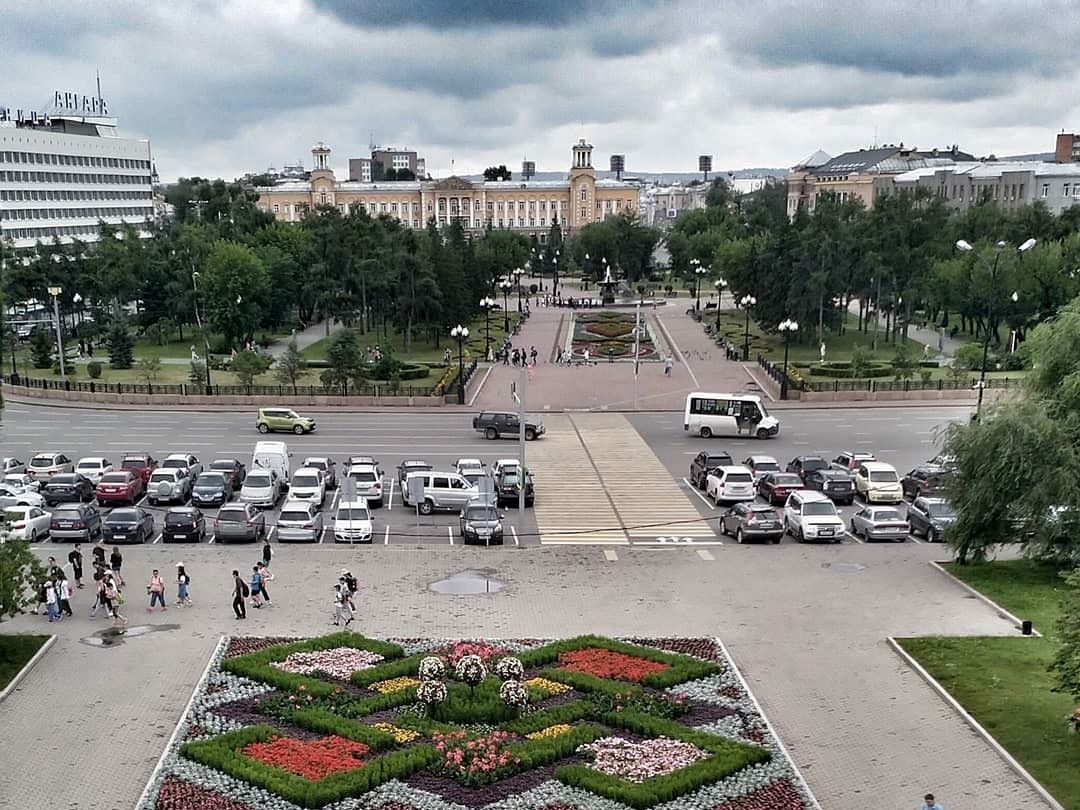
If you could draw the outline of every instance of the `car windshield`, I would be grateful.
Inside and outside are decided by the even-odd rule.
[[[210,472],[200,475],[197,481],[197,485],[201,488],[224,488],[226,480],[224,476],[219,473]]]
[[[112,523],[130,523],[138,521],[138,512],[131,509],[115,509],[107,516],[107,522]]]
[[[898,478],[896,473],[892,471],[871,471],[869,477],[869,481],[880,483],[894,483],[898,481]]]
[[[46,486],[48,487],[63,486],[69,486],[75,483],[74,475],[64,474],[62,475],[54,475]]]
[[[246,486],[253,487],[270,487],[272,484],[272,480],[270,474],[259,472],[255,472],[248,475],[245,480]]]
[[[139,469],[146,466],[146,460],[139,458],[130,458],[122,460],[121,467],[123,469]]]
[[[341,521],[366,521],[371,519],[370,514],[367,509],[359,507],[347,507],[338,509],[336,516],[336,520]]]
[[[803,458],[801,465],[802,469],[807,472],[825,468],[827,465],[823,458]]]
[[[155,471],[151,476],[150,481],[153,482],[169,481],[169,482],[173,481],[175,477],[172,471],[165,470],[161,471]]]
[[[876,521],[901,521],[902,519],[898,511],[894,509],[884,509],[882,510],[875,510],[873,513],[873,519]]]
[[[48,467],[53,466],[54,462],[53,457],[34,457],[30,462],[31,467],[45,468]]]
[[[188,513],[167,513],[165,517],[165,523],[168,525],[186,525],[193,522],[194,516]]]
[[[498,513],[494,508],[487,506],[482,506],[478,507],[471,507],[466,510],[466,521],[494,521],[498,520]]]
[[[280,515],[279,521],[285,521],[304,522],[311,519],[309,513],[305,510],[283,510]]]
[[[349,477],[358,482],[373,482],[377,480],[377,477],[374,471],[368,470],[355,470],[349,472]]]
[[[731,472],[726,477],[726,481],[729,483],[752,483],[753,479],[751,473],[737,472]]]
[[[101,477],[101,483],[106,484],[122,484],[128,482],[128,475],[124,473],[108,473]]]
[[[234,470],[236,466],[235,462],[228,460],[219,460],[211,463],[210,468],[212,470],[230,472]]]
[[[218,521],[227,521],[242,522],[247,519],[247,515],[245,511],[241,509],[230,509],[224,508],[219,511],[218,516]]]
[[[927,505],[927,512],[931,517],[940,518],[950,518],[955,516],[955,512],[949,503],[933,503]]]
[[[706,466],[712,468],[722,466],[730,466],[732,462],[731,456],[726,455],[707,456]]]
[[[754,468],[758,471],[762,471],[766,472],[771,471],[777,471],[780,469],[778,463],[769,461],[764,461],[754,464]]]
[[[328,467],[327,461],[316,459],[306,459],[304,466],[313,468],[325,471]]]
[[[803,514],[813,516],[836,516],[836,510],[832,502],[809,502],[804,504],[803,509]]]
[[[294,487],[312,487],[317,488],[319,485],[319,476],[308,473],[310,474],[302,474],[298,473],[293,476],[292,482]]]
[[[798,475],[792,474],[785,474],[783,475],[774,476],[772,480],[774,485],[785,486],[800,486],[802,482]]]
[[[53,511],[52,516],[54,519],[69,520],[76,520],[81,519],[81,514],[78,510],[70,509],[58,509]]]
[[[96,461],[80,461],[75,469],[82,470],[92,470],[99,469],[103,466],[100,462]]]

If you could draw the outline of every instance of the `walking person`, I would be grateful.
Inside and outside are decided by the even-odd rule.
[[[530,354],[532,365],[536,366],[538,355],[538,351],[534,344],[530,350]]]
[[[670,377],[672,376],[673,363],[673,359],[671,355],[668,355],[665,360],[665,376]]]
[[[264,538],[262,550],[262,560],[264,567],[269,568],[270,566],[273,555],[273,551],[270,542],[269,536]]]
[[[106,607],[108,615],[112,616],[113,620],[113,626],[122,626],[127,624],[127,619],[120,613],[119,606],[122,598],[115,578],[107,576],[105,580],[104,597],[104,603]]]
[[[62,573],[57,582],[58,609],[62,617],[72,617],[73,613],[70,604],[71,593],[70,584],[67,578]]]
[[[262,604],[262,579],[259,570],[259,566],[255,564],[251,578],[250,590],[251,598],[251,605],[256,608],[261,608]]]
[[[106,568],[106,550],[103,539],[99,539],[92,549],[92,553],[93,565],[97,568]]]
[[[188,588],[190,584],[190,578],[186,573],[183,561],[176,564],[177,572],[177,604],[181,606],[191,606],[192,603],[189,594]]]
[[[37,603],[32,611],[34,615],[39,615],[42,605],[46,605],[46,612],[48,607],[47,592],[51,584],[46,584],[38,588],[37,599]]]
[[[50,579],[54,581],[60,577],[64,572],[57,562],[56,558],[52,556],[49,556],[47,562],[47,569]]]
[[[150,598],[149,604],[147,608],[147,612],[152,612],[156,602],[160,604],[162,611],[167,610],[164,597],[165,587],[163,579],[160,575],[158,569],[153,569],[147,588],[147,593]]]
[[[583,352],[584,364],[588,367],[590,360],[590,351],[587,347]]]
[[[343,621],[346,626],[352,621],[351,615],[347,614],[345,601],[344,588],[340,582],[334,585],[334,601],[333,624],[338,627]]]
[[[83,559],[80,544],[76,543],[73,549],[68,556],[68,560],[72,567],[72,574],[77,588],[82,589],[83,585],[82,579],[83,573]]]
[[[62,618],[59,613],[58,604],[58,596],[54,581],[48,579],[43,586],[45,593],[46,606],[49,624],[55,621],[60,621]]]
[[[118,589],[124,587],[126,583],[121,573],[123,558],[118,546],[114,546],[110,556],[110,567],[113,574]]]
[[[927,793],[924,797],[924,802],[920,809],[921,810],[944,810],[942,806],[936,801],[934,795],[931,793]]]
[[[95,618],[99,606],[105,607],[105,601],[104,596],[106,573],[100,568],[93,573],[95,596],[95,600],[93,605],[89,614],[89,618]],[[107,607],[105,612],[108,613]]]
[[[239,571],[234,569],[232,573],[233,577],[233,600],[232,604],[236,619],[242,619],[246,618],[246,608],[244,600],[249,592],[248,586],[240,576]]]
[[[260,591],[263,602],[268,605],[271,605],[271,600],[266,586],[268,581],[272,581],[275,577],[269,570],[264,563],[260,561],[256,565],[256,570],[260,578]]]

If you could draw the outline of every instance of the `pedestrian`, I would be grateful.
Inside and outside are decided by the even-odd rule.
[[[54,581],[60,577],[63,573],[54,556],[49,556],[47,562],[47,569],[50,579]]]
[[[334,603],[333,624],[338,627],[343,621],[346,626],[352,621],[351,615],[347,615],[345,602],[344,589],[340,582],[334,585]]]
[[[510,350],[508,346],[504,344],[502,352],[503,365],[509,365],[510,354]]]
[[[103,539],[99,539],[92,549],[93,563],[95,567],[105,568],[106,564],[106,551]]]
[[[262,579],[260,574],[258,565],[254,565],[252,574],[250,587],[252,606],[256,608],[261,608],[262,604]]]
[[[75,580],[77,588],[82,589],[83,585],[82,579],[83,573],[83,559],[81,551],[81,545],[77,542],[68,556],[68,560],[72,567],[73,579]]]
[[[538,355],[538,351],[534,345],[530,350],[530,355],[532,363],[535,366],[537,362]]]
[[[273,551],[271,547],[269,536],[263,538],[264,540],[262,550],[262,560],[264,567],[269,568],[273,555]]]
[[[38,588],[37,599],[37,603],[32,611],[34,615],[39,615],[42,604],[47,607],[47,587],[44,585]]]
[[[127,624],[127,619],[119,612],[119,606],[122,600],[122,596],[116,582],[115,578],[108,576],[105,580],[104,601],[108,615],[112,616],[114,626]]]
[[[556,356],[556,364],[561,366],[563,358],[563,349],[558,346]]]
[[[668,355],[665,360],[665,376],[670,377],[672,376],[673,363],[673,359],[671,355]]]
[[[607,352],[609,360],[609,364],[614,362],[614,348],[609,346]]]
[[[584,363],[587,367],[590,361],[590,351],[587,347],[583,353]]]
[[[924,802],[920,809],[921,810],[944,810],[942,806],[936,801],[934,795],[931,793],[927,793],[924,797]]]
[[[66,577],[62,572],[57,581],[58,608],[62,618],[66,616],[71,618],[73,614],[70,605],[70,600],[71,594],[70,585]]]
[[[60,621],[62,618],[59,613],[58,602],[58,594],[53,580],[47,580],[43,586],[45,592],[46,606],[49,624],[55,621]]]
[[[345,625],[347,626],[355,616],[356,610],[355,604],[353,600],[353,592],[345,578],[342,577],[339,583],[343,585],[341,592],[343,596],[344,610],[344,614],[346,617]],[[356,580],[352,580],[354,584]]]
[[[95,600],[93,605],[89,614],[89,618],[95,618],[99,606],[105,607],[105,602],[104,595],[106,575],[103,570],[99,568],[93,575],[95,594]],[[105,612],[108,613],[107,607]]]
[[[236,619],[242,619],[246,618],[246,608],[244,600],[249,594],[248,586],[240,576],[239,571],[234,569],[232,572],[233,578],[233,600],[232,604]]]
[[[121,572],[123,558],[118,546],[114,546],[110,556],[110,566],[118,588],[123,588],[126,584]]]
[[[152,612],[156,601],[160,604],[162,611],[167,610],[164,597],[165,585],[163,580],[159,573],[158,569],[153,569],[147,588],[147,593],[150,598],[149,604],[147,608],[147,612]]]
[[[261,561],[255,564],[257,572],[260,577],[260,592],[263,602],[268,605],[272,603],[266,586],[267,582],[273,580],[274,576]]]
[[[184,563],[179,561],[176,565],[177,571],[177,604],[181,606],[190,606],[192,603],[189,596],[190,577],[186,574]]]

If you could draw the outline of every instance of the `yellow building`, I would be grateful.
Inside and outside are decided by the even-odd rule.
[[[591,160],[593,147],[582,140],[572,147],[572,164],[564,180],[492,181],[474,182],[455,176],[433,181],[337,181],[329,164],[331,149],[320,142],[312,149],[313,165],[309,180],[289,180],[254,189],[259,195],[258,205],[281,221],[300,221],[305,213],[321,205],[331,205],[346,214],[355,203],[372,216],[386,215],[399,219],[406,228],[422,229],[433,216],[441,227],[456,219],[467,231],[479,232],[487,227],[512,229],[545,242],[549,228],[557,220],[565,234],[611,215],[637,212],[639,188],[635,183],[597,178]]]

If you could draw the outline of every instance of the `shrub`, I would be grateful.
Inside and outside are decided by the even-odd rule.
[[[892,376],[894,372],[892,365],[881,363],[867,363],[857,375],[850,364],[830,363],[826,364],[813,364],[809,367],[809,371],[812,375],[833,378],[878,378]]]
[[[1017,371],[1025,369],[1025,364],[1023,356],[1018,353],[1008,353],[1001,356],[999,363],[999,367],[1003,370],[1008,371]]]
[[[98,361],[90,361],[87,365],[87,373],[91,379],[98,379],[102,376],[103,367],[102,363]]]
[[[50,368],[53,364],[53,342],[48,331],[43,327],[38,327],[34,332],[31,344],[31,359],[33,367],[37,369],[45,369]]]
[[[976,342],[970,342],[957,349],[954,355],[954,366],[959,366],[969,371],[977,371],[981,369],[983,354],[983,348],[981,344]]]

